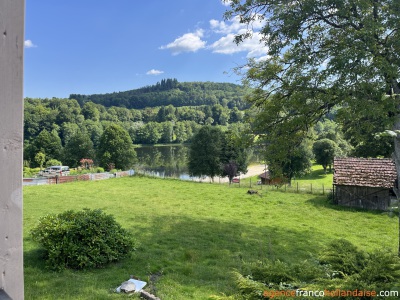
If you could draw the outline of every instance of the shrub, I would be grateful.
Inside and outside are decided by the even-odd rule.
[[[357,247],[352,244],[348,241],[344,239],[336,239],[329,244],[322,252],[320,256],[320,260],[321,264],[325,264],[330,266],[334,273],[341,276],[351,275],[359,272],[365,267],[366,261],[366,255],[362,252],[357,249]]]
[[[339,239],[333,241],[322,250],[319,259],[312,259],[290,264],[280,261],[265,261],[244,265],[250,267],[246,274],[234,272],[234,278],[239,294],[237,299],[253,300],[266,299],[268,294],[263,294],[263,290],[268,292],[301,289],[306,291],[329,290],[337,290],[348,291],[361,290],[378,291],[383,290],[390,291],[400,280],[400,260],[393,252],[380,250],[372,253],[362,251],[345,239]],[[347,295],[334,298],[337,299],[356,299]],[[274,295],[274,299],[287,299],[287,297]],[[312,297],[305,297],[301,299],[312,299]],[[372,297],[365,297],[359,299],[369,299]],[[219,299],[229,299],[223,297]]]
[[[120,172],[120,170],[113,168],[115,169],[110,169],[109,172],[110,174],[114,174],[118,172],[119,170]]]
[[[51,160],[48,160],[45,164],[46,167],[55,166],[61,166],[62,164],[62,162],[58,160],[54,159],[49,159]]]
[[[39,223],[31,232],[33,239],[42,245],[46,251],[46,263],[52,269],[60,270],[65,268],[80,269],[84,269],[101,267],[110,262],[116,261],[128,255],[135,247],[135,242],[129,233],[119,225],[111,215],[107,215],[99,209],[95,210],[86,209],[76,212],[71,210],[58,214],[50,214],[43,217],[39,220]]]
[[[24,167],[23,170],[23,177],[26,178],[34,177],[39,173],[40,169],[41,168],[34,168]]]
[[[96,173],[104,173],[105,172],[104,168],[100,167],[97,167],[95,170]]]

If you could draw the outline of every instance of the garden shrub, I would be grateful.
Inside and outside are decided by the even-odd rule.
[[[29,178],[34,177],[39,173],[40,169],[41,168],[34,168],[24,167],[23,170],[23,177],[25,178]]]
[[[267,261],[261,264],[256,265],[252,270],[252,276],[254,280],[262,282],[266,284],[274,283],[278,284],[281,282],[291,282],[295,280],[294,276],[291,273],[291,266],[279,260],[272,262]]]
[[[46,160],[45,167],[56,166],[61,166],[62,164],[62,162],[56,159],[51,159],[47,161]]]
[[[95,170],[96,173],[104,173],[105,172],[104,168],[100,167],[97,167]]]
[[[353,274],[358,273],[364,268],[366,261],[366,255],[362,252],[357,249],[357,247],[352,244],[348,241],[344,239],[336,239],[329,244],[322,252],[319,259],[320,259],[321,264],[329,265],[331,269],[335,272],[336,276],[352,275]]]
[[[400,277],[400,259],[394,252],[380,250],[369,253],[360,250],[348,241],[343,239],[333,241],[323,249],[317,259],[311,259],[290,264],[279,260],[273,261],[268,260],[256,263],[246,264],[244,269],[248,270],[245,274],[234,271],[234,280],[238,289],[237,299],[253,300],[268,299],[262,291],[291,291],[299,289],[306,291],[338,290],[347,291],[361,290],[370,291],[390,290],[398,286]],[[354,296],[339,296],[334,299],[354,299]],[[275,296],[274,299],[287,299],[287,296]],[[302,297],[302,299],[315,299],[312,297]],[[219,300],[230,298],[220,296]],[[359,299],[372,299],[367,296]],[[384,299],[398,299],[388,297]],[[375,299],[383,299],[378,297]]]
[[[39,223],[31,232],[33,239],[43,246],[46,251],[46,263],[52,269],[60,270],[65,268],[80,269],[96,268],[104,266],[105,264],[119,260],[127,256],[131,251],[135,249],[135,242],[131,235],[117,223],[112,215],[108,215],[98,209],[95,210],[86,209],[76,212],[71,210],[58,214],[50,214],[43,217],[39,220]]]

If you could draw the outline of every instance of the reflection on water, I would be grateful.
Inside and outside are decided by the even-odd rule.
[[[189,148],[189,145],[168,145],[146,146],[135,148],[137,155],[138,161],[134,168],[135,172],[158,177],[168,177],[177,178],[185,180],[189,180],[193,179],[189,175],[187,164]],[[258,156],[253,153],[250,159],[250,162],[258,162],[259,160]]]
[[[134,168],[138,172],[149,174],[160,177],[169,177],[185,179],[185,178],[189,178],[187,164],[188,150],[190,149],[185,145],[162,145],[158,146],[144,146],[135,149],[138,157],[138,162]]]

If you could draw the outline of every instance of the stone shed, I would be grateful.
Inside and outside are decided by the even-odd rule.
[[[333,179],[334,191],[334,202],[339,205],[363,208],[377,210],[388,210],[391,202],[391,198],[394,198],[393,189],[397,184],[397,174],[394,161],[391,159],[376,159],[354,158],[334,158],[334,175]]]

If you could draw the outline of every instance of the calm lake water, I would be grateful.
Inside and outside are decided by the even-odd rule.
[[[189,149],[187,145],[159,145],[157,146],[143,146],[135,149],[137,154],[138,162],[135,167],[135,171],[162,177],[171,177],[185,179],[189,179],[187,164],[188,153]]]
[[[187,164],[189,145],[169,145],[145,146],[134,148],[137,154],[138,162],[135,167],[135,172],[143,173],[154,176],[163,177],[170,177],[188,180],[192,178],[189,175]],[[251,155],[250,162],[257,162],[259,158],[255,155]]]

